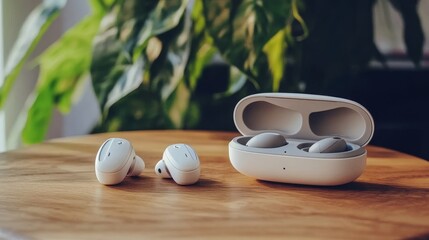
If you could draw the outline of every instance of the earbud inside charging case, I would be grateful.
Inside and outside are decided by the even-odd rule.
[[[249,96],[241,100],[236,106],[234,112],[234,121],[238,130],[242,135],[235,138],[229,143],[229,155],[231,163],[238,172],[257,179],[271,181],[297,184],[320,185],[328,186],[345,184],[357,179],[365,169],[367,153],[365,147],[372,138],[374,131],[374,124],[372,116],[363,106],[353,101],[341,98],[317,95],[282,93],[263,93]],[[309,153],[308,148],[315,142],[321,139],[334,136],[343,138],[348,143],[346,152],[326,153]],[[288,145],[274,148],[260,148],[245,146],[251,137],[264,132],[272,132],[281,134],[286,138]]]

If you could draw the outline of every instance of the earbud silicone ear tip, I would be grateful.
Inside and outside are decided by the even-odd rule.
[[[136,176],[140,175],[143,171],[145,167],[145,163],[144,163],[143,159],[136,155],[134,160],[134,164],[130,169],[129,175],[128,173],[127,176]]]
[[[155,168],[155,172],[157,175],[162,177],[163,178],[171,178],[171,177],[165,165],[165,164],[164,160],[160,160],[156,165]]]

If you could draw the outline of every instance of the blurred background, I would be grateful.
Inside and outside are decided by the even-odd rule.
[[[231,113],[235,105],[242,97],[259,92],[295,92],[330,95],[351,99],[364,105],[374,116],[376,130],[371,144],[387,147],[429,159],[429,115],[427,111],[429,76],[429,1],[398,0],[320,1],[311,0],[281,1],[256,1],[168,0],[164,1],[56,0],[45,1],[3,0],[0,4],[0,71],[2,88],[0,94],[0,150],[3,151],[46,139],[100,132],[145,129],[202,129],[235,131]]]

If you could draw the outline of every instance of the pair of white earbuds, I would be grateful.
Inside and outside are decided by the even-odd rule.
[[[128,140],[120,138],[110,138],[103,143],[98,151],[95,161],[95,170],[96,176],[99,182],[105,185],[113,185],[122,182],[126,176],[139,176],[146,166],[143,159],[137,156],[131,144]],[[199,179],[200,173],[200,164],[198,156],[194,150],[189,145],[183,144],[174,144],[167,147],[164,152],[163,157],[155,166],[155,173],[164,178],[172,178],[178,185],[188,185],[196,183]]]
[[[255,136],[250,139],[246,144],[246,146],[258,148],[273,148],[280,147],[284,146],[288,144],[284,136],[277,133],[272,133],[268,132],[266,133],[262,133]],[[331,138],[326,138],[318,141],[313,144],[308,148],[308,152],[313,153],[330,153],[343,152],[348,150],[347,145],[345,140],[341,138],[337,137],[329,137]]]

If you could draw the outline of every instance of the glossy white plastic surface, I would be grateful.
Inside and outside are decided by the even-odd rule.
[[[276,93],[263,93],[249,96],[241,100],[237,105],[234,112],[234,121],[237,128],[243,136],[234,138],[229,144],[229,154],[231,163],[238,172],[257,179],[288,183],[329,186],[343,184],[353,181],[361,175],[365,168],[367,154],[364,147],[368,144],[374,134],[374,123],[370,114],[362,105],[347,99],[319,95]],[[251,137],[262,133],[277,133],[286,138],[288,145],[272,148],[265,148],[246,146]],[[309,149],[316,141],[336,136],[346,139],[347,146],[345,151],[326,153],[309,152]],[[321,145],[329,140],[325,140]]]
[[[165,164],[165,167],[169,174],[177,184],[182,185],[188,185],[196,183],[199,179],[200,175],[200,164],[198,156],[194,150],[189,145],[183,144],[174,144],[167,147],[163,155],[163,159],[159,162],[155,168],[155,172],[163,177],[167,177],[169,175],[165,175],[165,170],[160,166]]]
[[[143,170],[145,166],[143,160],[135,154],[134,150],[131,144],[128,140],[120,138],[110,138],[105,141],[100,148],[96,156],[95,161],[95,168],[96,176],[99,182],[105,185],[112,185],[117,184],[123,181],[126,176],[136,176],[140,174]]]
[[[279,155],[261,154],[248,151],[243,151],[232,147],[230,142],[229,154],[231,163],[236,170],[245,175],[258,179],[277,182],[312,185],[329,186],[339,185],[351,182],[358,178],[364,170],[366,163],[366,153],[357,156],[345,158],[308,158],[293,156]]]

